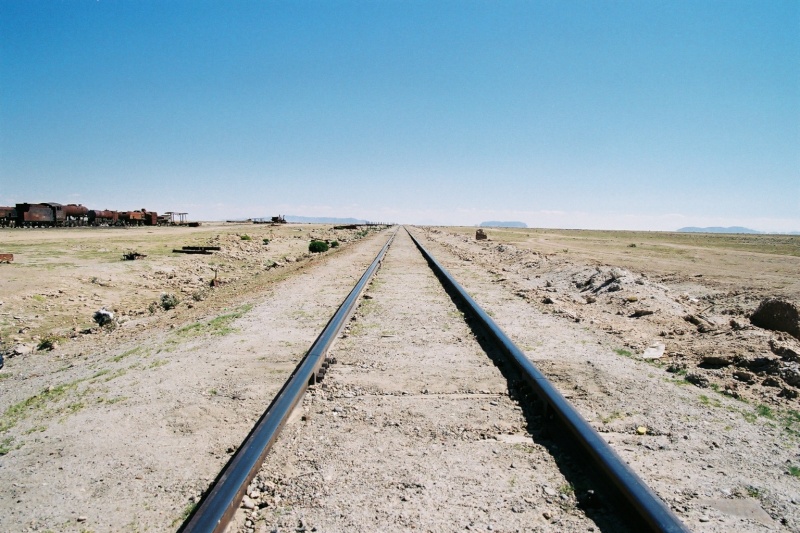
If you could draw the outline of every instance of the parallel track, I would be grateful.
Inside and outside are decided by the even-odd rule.
[[[599,470],[609,483],[617,489],[624,500],[619,510],[624,520],[641,525],[653,531],[684,532],[689,530],[611,448],[513,343],[495,323],[421,244],[409,233],[410,237],[454,301],[462,309],[475,330],[480,331],[487,342],[514,366],[548,413],[555,415],[567,438],[576,443],[577,454]],[[352,314],[362,293],[381,263],[396,233],[390,238],[335,314],[259,421],[218,477],[212,488],[180,529],[187,532],[222,532],[236,511],[249,484],[256,475],[268,452],[288,418],[304,395],[307,387],[323,377],[328,364],[325,354]]]

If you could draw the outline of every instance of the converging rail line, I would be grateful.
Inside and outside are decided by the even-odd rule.
[[[385,529],[526,529],[555,520],[550,530],[643,530],[681,532],[689,530],[607,444],[413,235],[406,230],[393,233],[184,525],[182,532],[224,532],[248,492],[276,492],[270,506],[280,506],[280,497],[269,478],[271,470],[306,468],[284,481],[295,502],[289,512],[304,531],[309,520],[326,530]],[[288,419],[300,409],[306,424],[291,423],[290,438],[266,457]],[[381,264],[381,274],[370,289],[366,306],[355,308]],[[551,434],[568,443],[566,453],[550,441]],[[542,497],[532,496],[531,486],[543,487]],[[327,354],[338,336],[335,360]],[[257,508],[249,516],[248,529],[259,516]],[[554,518],[557,509],[576,508]],[[317,385],[329,369],[329,379]]]

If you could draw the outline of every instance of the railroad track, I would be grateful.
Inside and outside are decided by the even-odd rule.
[[[188,532],[211,531],[232,531],[401,531],[411,529],[438,531],[473,530],[520,531],[689,531],[669,509],[611,449],[412,235],[402,228],[390,238],[203,499],[181,529]]]

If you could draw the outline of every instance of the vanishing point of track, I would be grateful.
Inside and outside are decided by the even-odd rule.
[[[186,532],[224,531],[260,470],[273,467],[267,454],[293,411],[302,408],[313,414],[322,402],[336,403],[330,417],[313,417],[306,425],[304,443],[291,443],[305,448],[291,452],[317,464],[335,460],[347,466],[339,475],[319,473],[328,483],[324,496],[316,486],[314,502],[306,502],[306,512],[325,530],[347,530],[375,519],[374,530],[414,527],[419,522],[432,529],[463,529],[483,522],[504,529],[524,529],[548,514],[546,501],[532,501],[524,497],[525,486],[516,478],[548,480],[552,485],[573,487],[576,511],[563,519],[563,530],[689,531],[669,509],[618,456],[459,285],[411,234],[400,228],[389,239],[182,528]],[[372,288],[369,297],[377,302],[370,314],[374,331],[352,336],[342,335],[380,264],[382,285]],[[417,486],[418,500],[400,510],[382,500],[381,487],[404,491]],[[503,492],[505,499],[516,503],[491,509],[498,495],[481,488],[488,477],[508,477],[508,463],[514,471]],[[376,497],[362,497],[356,488],[367,479],[375,485]],[[487,440],[512,443],[501,452],[486,444]],[[337,501],[337,512],[324,516],[325,501]],[[348,337],[338,342],[335,360],[327,355],[337,337]],[[488,427],[505,434],[487,439]],[[321,388],[316,386],[330,368],[334,369]],[[402,467],[393,464],[392,458],[402,455]],[[409,427],[395,420],[403,412]]]

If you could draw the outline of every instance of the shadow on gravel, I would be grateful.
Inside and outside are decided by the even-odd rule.
[[[545,447],[552,456],[567,481],[572,485],[578,507],[605,533],[652,531],[607,477],[602,474],[585,451],[574,440],[569,431],[528,386],[513,363],[507,360],[504,354],[490,339],[479,320],[475,319],[470,308],[462,302],[460,296],[445,285],[445,290],[458,308],[464,314],[465,320],[482,348],[507,381],[510,397],[518,402],[526,421],[526,429],[536,443]]]

